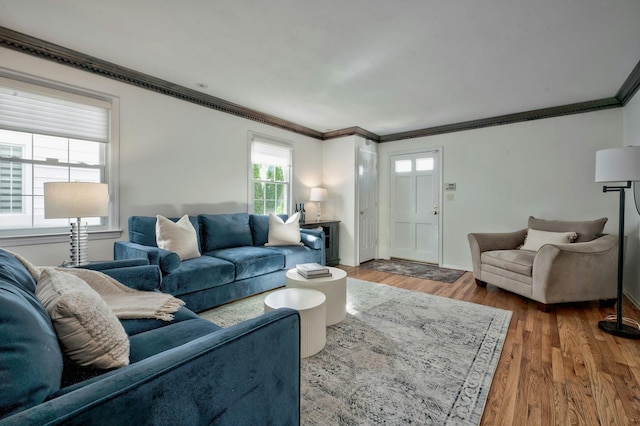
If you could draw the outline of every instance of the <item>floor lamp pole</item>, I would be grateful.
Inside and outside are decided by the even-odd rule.
[[[620,192],[619,211],[619,230],[618,253],[617,288],[616,315],[616,322],[604,320],[598,323],[598,327],[605,332],[621,337],[633,339],[640,339],[640,330],[622,323],[623,281],[624,257],[624,232],[625,210],[625,190],[632,187],[630,180],[626,186],[603,186],[603,192]]]

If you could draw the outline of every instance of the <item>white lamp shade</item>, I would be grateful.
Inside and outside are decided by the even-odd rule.
[[[317,187],[315,188],[311,188],[310,196],[309,200],[312,201],[319,202],[326,201],[327,199],[327,190],[324,188]]]
[[[79,182],[45,182],[44,190],[45,219],[64,218],[81,218],[107,216],[109,203],[108,185],[103,183]]]
[[[629,146],[618,148],[600,150],[596,152],[596,159],[595,182],[617,182],[640,181],[640,146]]]

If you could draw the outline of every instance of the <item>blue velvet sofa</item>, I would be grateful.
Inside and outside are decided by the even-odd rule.
[[[114,258],[118,260],[140,258],[148,259],[150,263],[159,266],[163,275],[161,290],[185,301],[188,308],[196,312],[285,285],[285,272],[300,263],[316,263],[325,264],[325,236],[322,231],[301,229],[301,245],[281,246],[267,246],[269,231],[269,216],[243,213],[189,216],[190,221],[197,232],[201,257],[181,261],[176,253],[158,248],[156,241],[156,217],[133,216],[128,219],[129,242],[117,241],[114,245]],[[279,215],[285,222],[288,215]]]
[[[113,425],[238,425],[261,424],[298,425],[300,412],[299,315],[295,310],[280,309],[225,329],[203,319],[184,307],[177,312],[173,321],[168,322],[152,319],[121,320],[130,340],[130,365],[110,370],[100,370],[77,366],[62,353],[51,321],[45,309],[34,294],[36,283],[21,263],[12,254],[0,249],[0,327],[2,334],[0,341],[0,425],[40,425],[44,424]],[[144,265],[135,261],[102,265],[103,271],[131,287],[143,290],[158,289],[161,277],[157,266]]]

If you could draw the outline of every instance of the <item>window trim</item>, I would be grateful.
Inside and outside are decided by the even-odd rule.
[[[294,181],[295,155],[294,143],[290,141],[272,136],[252,131],[248,131],[248,136],[247,175],[248,179],[247,212],[252,215],[254,211],[254,202],[253,204],[254,192],[253,165],[252,160],[252,145],[254,141],[278,146],[286,149],[290,151],[291,159],[288,187],[288,205],[285,207],[287,215],[291,214],[293,202],[292,197],[294,192],[293,189]]]
[[[11,80],[19,88],[30,90],[78,101],[83,101],[93,105],[100,105],[109,107],[109,140],[105,145],[105,181],[109,186],[110,201],[109,210],[109,216],[105,218],[104,225],[98,228],[88,229],[89,240],[110,239],[118,239],[122,233],[120,226],[119,209],[120,202],[119,189],[120,101],[119,97],[59,82],[17,72],[0,66],[0,78]],[[41,244],[69,242],[69,231],[65,228],[22,228],[0,237],[0,246],[8,247]]]

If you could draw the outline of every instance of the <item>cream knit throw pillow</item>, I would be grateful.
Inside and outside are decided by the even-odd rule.
[[[51,318],[64,353],[81,366],[88,366],[104,369],[116,368],[129,364],[129,342],[127,334],[120,322],[99,294],[80,278],[68,273],[58,271],[52,268],[42,268],[35,295],[40,299]]]

